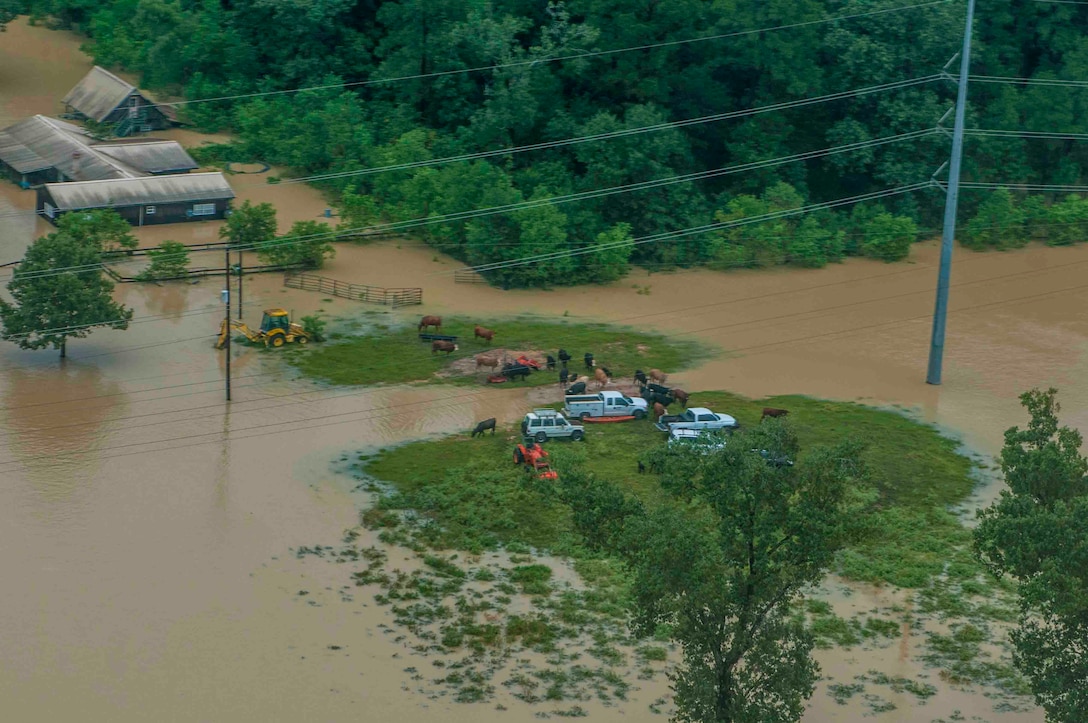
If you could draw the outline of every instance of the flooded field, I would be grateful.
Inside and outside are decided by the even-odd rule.
[[[0,698],[12,720],[81,718],[92,720],[530,720],[535,710],[500,696],[510,710],[429,700],[408,691],[410,659],[405,646],[375,632],[388,613],[370,604],[341,602],[344,568],[293,556],[299,545],[333,545],[359,520],[353,479],[339,472],[344,453],[370,452],[399,442],[466,429],[481,418],[519,418],[528,404],[523,391],[462,387],[324,389],[293,377],[271,352],[235,349],[233,404],[223,405],[223,354],[213,351],[221,279],[189,285],[119,286],[117,295],[137,316],[129,331],[100,331],[69,344],[70,359],[62,365],[53,351],[22,352],[9,343],[0,348],[0,538],[1,572],[11,592],[0,615]],[[342,281],[423,288],[424,306],[399,314],[454,313],[483,321],[523,313],[605,320],[703,340],[724,350],[718,358],[673,378],[689,390],[727,389],[753,396],[793,393],[901,407],[940,425],[986,455],[999,451],[1003,429],[1022,420],[1016,396],[1032,386],[1059,386],[1065,421],[1088,431],[1087,320],[1083,312],[1088,248],[1032,248],[1008,254],[957,253],[943,387],[923,384],[937,256],[933,243],[917,246],[908,265],[855,260],[819,271],[636,273],[615,285],[544,292],[509,292],[453,282],[454,261],[408,242],[341,247],[323,274]],[[0,36],[0,111],[9,123],[36,112],[56,112],[58,101],[91,65],[72,36],[19,23]],[[283,288],[280,275],[246,278],[246,319],[253,325],[266,305],[337,317],[384,310]],[[959,710],[967,719],[1038,723],[1039,712],[995,713],[992,702],[970,691],[944,691],[922,708],[905,699],[878,721],[934,720]],[[260,176],[234,176],[238,197],[276,203],[282,225],[319,217],[325,205],[319,194],[301,185],[269,187]],[[0,262],[19,259],[27,243],[49,227],[31,215],[11,215],[32,208],[32,194],[0,182]],[[909,632],[901,648],[819,654],[826,671],[844,677],[876,667],[889,674],[917,675]],[[661,719],[646,712],[664,684],[653,680],[621,707],[587,706],[593,720]],[[141,242],[214,240],[215,222],[142,229]],[[863,720],[861,705],[841,706],[819,691],[805,721]],[[890,592],[859,591],[842,607],[886,606]],[[208,255],[192,265],[217,265],[221,257]]]

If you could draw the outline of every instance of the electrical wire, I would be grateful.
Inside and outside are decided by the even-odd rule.
[[[1088,81],[1039,78],[979,75],[969,75],[969,82],[1050,86],[1065,87],[1088,88]]]

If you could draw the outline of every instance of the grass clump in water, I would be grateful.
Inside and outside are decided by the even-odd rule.
[[[474,321],[447,317],[441,331],[443,335],[457,336],[459,349],[449,355],[444,353],[432,354],[430,342],[420,342],[416,325],[407,325],[383,331],[375,330],[359,336],[342,337],[334,343],[292,350],[286,358],[306,376],[335,384],[362,385],[424,381],[469,384],[479,384],[484,373],[475,374],[474,363],[469,363],[467,373],[455,371],[453,364],[496,349],[526,351],[535,350],[555,356],[559,348],[564,348],[574,357],[569,366],[572,372],[583,370],[582,357],[587,351],[594,354],[598,364],[607,366],[616,374],[631,376],[635,369],[659,368],[671,372],[692,366],[708,355],[708,349],[695,342],[673,339],[657,334],[602,324],[523,317],[483,321],[497,333],[492,343],[473,338]],[[557,372],[540,371],[512,384],[537,386],[557,383]]]

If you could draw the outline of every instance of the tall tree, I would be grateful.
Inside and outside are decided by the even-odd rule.
[[[101,251],[95,246],[79,240],[63,232],[56,232],[36,240],[28,249],[25,257],[16,269],[8,286],[15,303],[0,300],[0,318],[3,322],[5,337],[25,349],[39,349],[51,346],[60,351],[61,358],[65,358],[67,339],[86,337],[94,327],[105,326],[120,329],[126,328],[133,312],[112,300],[113,284],[101,273]],[[55,269],[71,269],[59,272]]]
[[[59,230],[77,241],[94,247],[107,254],[121,250],[135,248],[138,244],[137,239],[131,234],[132,226],[111,208],[102,210],[84,211],[63,214],[56,223]]]
[[[810,655],[814,639],[790,616],[791,606],[804,587],[818,581],[842,542],[845,523],[844,500],[847,478],[860,469],[858,445],[812,449],[793,466],[782,458],[796,456],[799,444],[787,425],[772,421],[754,430],[735,434],[726,447],[706,454],[693,468],[690,456],[665,456],[662,485],[691,500],[687,505],[667,505],[647,517],[632,517],[626,531],[624,553],[634,572],[635,625],[642,632],[650,632],[664,622],[684,648],[684,662],[674,677],[679,721],[728,723],[775,723],[799,720],[817,679],[818,666]]]
[[[276,212],[273,205],[266,202],[254,205],[248,200],[241,206],[233,211],[219,231],[220,238],[228,239],[233,248],[247,249],[254,249],[258,244],[266,243],[274,237],[277,229]]]
[[[1032,419],[1025,430],[1015,426],[1007,431],[1000,461],[1008,487],[994,504],[979,513],[980,522],[974,534],[977,555],[998,576],[1007,574],[1017,581],[1020,595],[1020,622],[1012,637],[1015,663],[1030,680],[1036,701],[1044,707],[1049,722],[1088,721],[1088,516],[1088,460],[1081,456],[1082,436],[1077,430],[1059,425],[1057,391],[1052,388],[1044,392],[1036,389],[1020,396]]]

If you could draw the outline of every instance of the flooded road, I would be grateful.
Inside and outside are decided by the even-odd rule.
[[[0,696],[11,719],[160,720],[529,720],[534,709],[435,702],[403,691],[410,662],[403,646],[373,632],[387,615],[377,607],[339,602],[345,569],[292,555],[300,545],[334,544],[358,519],[354,480],[338,472],[344,453],[370,452],[401,441],[466,429],[481,418],[516,419],[528,404],[518,390],[445,388],[322,389],[294,377],[272,353],[235,349],[234,400],[227,411],[223,402],[223,354],[213,351],[221,282],[120,287],[117,297],[136,311],[129,331],[98,331],[69,345],[70,359],[62,365],[54,352],[24,352],[7,343],[0,349],[0,571],[10,591],[0,617]],[[424,288],[425,307],[404,311],[461,314],[483,321],[522,312],[612,321],[705,341],[724,350],[718,358],[672,378],[689,390],[727,389],[752,396],[793,393],[903,407],[960,435],[968,445],[989,455],[999,450],[1003,428],[1022,420],[1016,395],[1033,386],[1059,386],[1066,421],[1088,431],[1085,289],[1088,247],[982,255],[957,250],[943,387],[923,384],[937,256],[933,243],[916,246],[909,265],[856,260],[817,271],[636,273],[612,286],[538,292],[506,292],[452,281],[457,263],[408,241],[367,246],[342,245],[323,275],[347,282]],[[90,66],[75,37],[19,24],[0,36],[0,109],[13,118],[50,111]],[[263,306],[283,306],[300,315],[354,316],[363,305],[283,289],[281,276],[246,278],[246,320],[255,323]],[[256,177],[231,177],[240,198],[277,203],[281,225],[320,216],[325,204],[318,193],[300,185],[269,187]],[[960,693],[915,710],[907,700],[879,720],[898,721],[962,714],[1016,723],[1041,721],[1038,712],[999,714],[979,694]],[[49,228],[32,216],[4,216],[4,210],[32,208],[32,195],[6,183],[0,185],[0,262],[17,259],[33,236]],[[142,228],[141,242],[210,240],[217,236],[217,223]],[[646,704],[661,692],[649,685],[622,708],[587,706],[594,720],[647,719]],[[818,695],[805,721],[861,720],[865,712]],[[858,654],[852,666],[862,671],[893,651]],[[845,664],[835,651],[820,656],[828,669]]]

